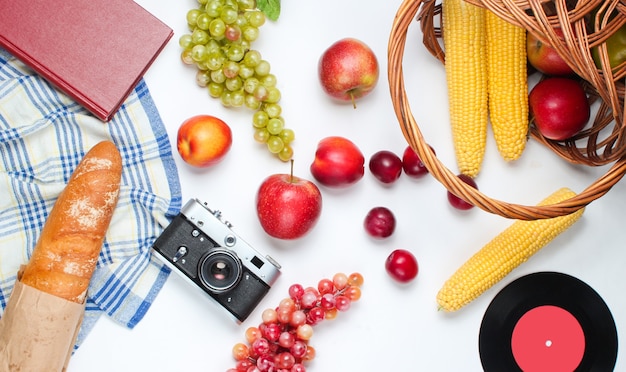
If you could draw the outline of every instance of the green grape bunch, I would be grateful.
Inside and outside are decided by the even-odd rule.
[[[179,40],[179,44],[182,49],[181,56],[183,63],[197,67],[196,81],[199,86],[207,88],[209,95],[222,103],[226,107],[246,107],[255,111],[252,120],[255,141],[265,144],[270,152],[283,161],[289,161],[293,156],[293,149],[291,145],[295,137],[294,131],[286,127],[280,104],[281,92],[276,86],[277,80],[275,75],[271,73],[269,62],[263,59],[260,52],[251,48],[251,44],[258,38],[260,28],[266,21],[266,14],[257,7],[256,0],[198,0],[199,7],[188,11],[186,17],[190,33],[182,35]]]

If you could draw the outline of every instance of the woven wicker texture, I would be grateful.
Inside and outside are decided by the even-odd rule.
[[[440,181],[447,189],[483,210],[509,218],[528,220],[554,217],[572,213],[604,195],[621,179],[626,171],[626,129],[624,123],[624,78],[626,74],[626,63],[611,70],[604,42],[626,22],[626,0],[585,0],[575,1],[565,0],[543,1],[521,0],[465,0],[471,3],[489,9],[505,20],[524,28],[555,49],[583,80],[591,101],[598,106],[597,113],[588,127],[576,136],[566,141],[545,140],[532,125],[530,135],[569,162],[590,166],[611,165],[607,172],[575,197],[553,205],[537,207],[509,203],[491,198],[459,180],[456,174],[439,161],[429,148],[410,109],[403,79],[402,64],[408,28],[417,20],[423,33],[423,44],[430,53],[444,63],[445,55],[439,40],[445,31],[441,27],[441,5],[434,0],[404,0],[395,17],[388,45],[388,75],[392,100],[403,134],[436,179]],[[590,49],[598,47],[602,68],[596,66]],[[556,28],[562,29],[563,37],[557,35]]]

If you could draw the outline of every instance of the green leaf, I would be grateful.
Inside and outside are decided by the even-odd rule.
[[[280,0],[257,0],[257,5],[258,9],[262,11],[270,20],[275,21],[279,18],[281,9]]]

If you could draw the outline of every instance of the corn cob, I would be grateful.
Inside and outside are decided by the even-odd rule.
[[[448,91],[450,119],[457,163],[460,172],[474,178],[479,172],[484,156],[486,145],[486,136],[488,121],[487,73],[485,21],[485,9],[468,3],[464,0],[442,0],[443,39],[445,52],[445,68]]]
[[[506,161],[517,160],[524,150],[527,139],[529,125],[528,118],[528,89],[526,65],[527,61],[526,48],[526,30],[510,23],[500,18],[490,10],[486,10],[488,82],[489,115],[496,144],[501,155]]]
[[[472,301],[501,280],[513,270],[528,259],[569,227],[581,217],[584,207],[571,214],[552,218],[529,221],[516,221],[487,244],[460,267],[445,283],[437,295],[437,301],[440,309],[447,311],[456,311]],[[572,197],[576,193],[566,188],[561,188],[544,200],[538,205],[547,205],[556,203]]]

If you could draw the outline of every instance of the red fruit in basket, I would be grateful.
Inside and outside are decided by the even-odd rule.
[[[547,75],[559,76],[572,75],[575,73],[572,69],[563,59],[552,46],[544,43],[531,33],[527,33],[527,57],[530,64],[539,71]],[[564,36],[560,28],[555,28],[555,32],[560,36]]]
[[[402,161],[404,173],[408,176],[414,178],[419,178],[430,172],[428,170],[418,155],[415,151],[411,146],[407,146],[403,154]],[[432,152],[435,153],[434,149],[430,146],[429,146]]]
[[[469,210],[475,206],[471,204],[457,196],[448,190],[447,195],[449,203],[455,208],[461,210]],[[477,185],[474,179],[464,174],[459,174],[457,177],[462,181],[472,187],[478,189]]]
[[[569,138],[581,131],[590,119],[590,106],[585,92],[580,84],[575,80],[567,78],[555,77],[543,80],[536,84],[531,91],[529,95],[529,104],[531,115],[538,130],[544,137],[554,140],[564,140]]]
[[[366,44],[359,40],[352,38],[345,38],[334,43],[324,52],[319,61],[318,66],[318,73],[320,82],[324,91],[332,97],[338,100],[346,102],[352,102],[354,107],[356,108],[355,100],[365,96],[371,92],[377,84],[379,73],[378,61],[374,53]]]
[[[402,172],[402,160],[397,155],[390,151],[385,150],[381,150],[372,155],[369,162],[369,168],[372,174],[381,182],[385,184],[390,184],[396,181],[400,176]]]
[[[358,147],[352,142],[346,138],[335,136],[322,139],[318,144],[316,151],[314,160],[310,167],[310,170],[314,178],[323,185],[331,187],[345,187],[355,183],[363,177],[364,173],[364,156]]]

